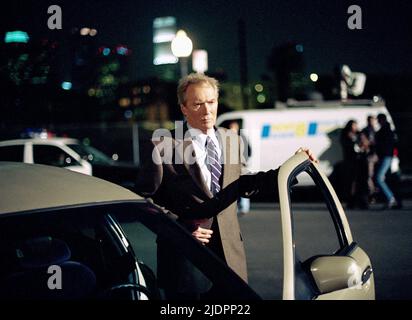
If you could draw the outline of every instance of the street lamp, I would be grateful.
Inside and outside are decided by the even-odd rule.
[[[171,45],[172,54],[179,58],[180,62],[181,74],[182,78],[188,74],[188,58],[192,52],[193,46],[191,39],[189,38],[184,30],[179,30],[176,34],[175,38],[173,39]]]

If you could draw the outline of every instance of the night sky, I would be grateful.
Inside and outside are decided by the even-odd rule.
[[[132,48],[133,52],[130,74],[132,79],[139,79],[154,75],[153,65],[152,22],[155,17],[166,16],[176,16],[178,28],[184,28],[193,41],[195,49],[207,49],[209,56],[209,70],[213,72],[221,68],[228,74],[229,80],[239,81],[239,62],[237,28],[237,19],[242,18],[246,22],[249,80],[258,80],[262,74],[269,74],[266,65],[266,59],[272,47],[290,41],[303,44],[307,72],[316,72],[322,74],[331,74],[335,65],[345,63],[355,71],[361,71],[371,74],[412,74],[412,1],[403,0],[379,1],[286,0],[280,1],[273,0],[247,1],[238,0],[208,1],[187,0],[183,1],[141,1],[123,0],[109,1],[105,0],[97,1],[86,0],[80,1],[19,1],[15,0],[1,6],[0,30],[3,35],[6,30],[15,29],[25,29],[33,38],[46,37],[63,40],[73,27],[89,26],[97,28],[99,40],[102,44],[113,45],[120,43],[125,44]],[[63,30],[47,30],[47,7],[54,4],[60,5],[63,12]],[[363,30],[349,30],[347,26],[348,8],[352,4],[357,4],[362,8],[363,18]]]

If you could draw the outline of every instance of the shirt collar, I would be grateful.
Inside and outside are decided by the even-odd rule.
[[[206,145],[206,140],[208,136],[210,137],[216,146],[219,146],[218,140],[215,132],[215,128],[209,129],[206,134],[204,133],[200,130],[192,127],[187,122],[187,126],[189,130],[192,140],[196,141],[197,143],[203,147]]]

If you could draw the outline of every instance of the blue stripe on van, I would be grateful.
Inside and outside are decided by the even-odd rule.
[[[319,125],[315,122],[311,122],[310,124],[309,122],[308,130],[308,134],[309,136],[314,135],[316,135],[317,129],[317,125]]]
[[[270,131],[270,127],[272,126],[268,125],[264,125],[262,128],[261,138],[262,136],[262,138],[266,138],[269,137]]]

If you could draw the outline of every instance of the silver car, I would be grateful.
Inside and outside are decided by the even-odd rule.
[[[215,285],[216,299],[259,300],[263,298],[208,249],[193,238],[189,232],[174,220],[168,211],[122,187],[100,179],[54,167],[7,162],[0,162],[0,253],[2,257],[0,268],[0,298],[31,299],[105,299],[164,300],[164,293],[156,275],[157,265],[157,239],[161,238],[176,248],[204,274]],[[282,299],[375,299],[373,270],[369,258],[353,239],[344,211],[331,185],[317,165],[309,161],[305,154],[301,153],[291,158],[281,166],[278,179],[283,251]],[[292,181],[301,174],[308,174],[322,192],[334,225],[339,248],[332,252],[318,252],[302,259],[298,252],[294,225],[295,215],[291,201]]]

